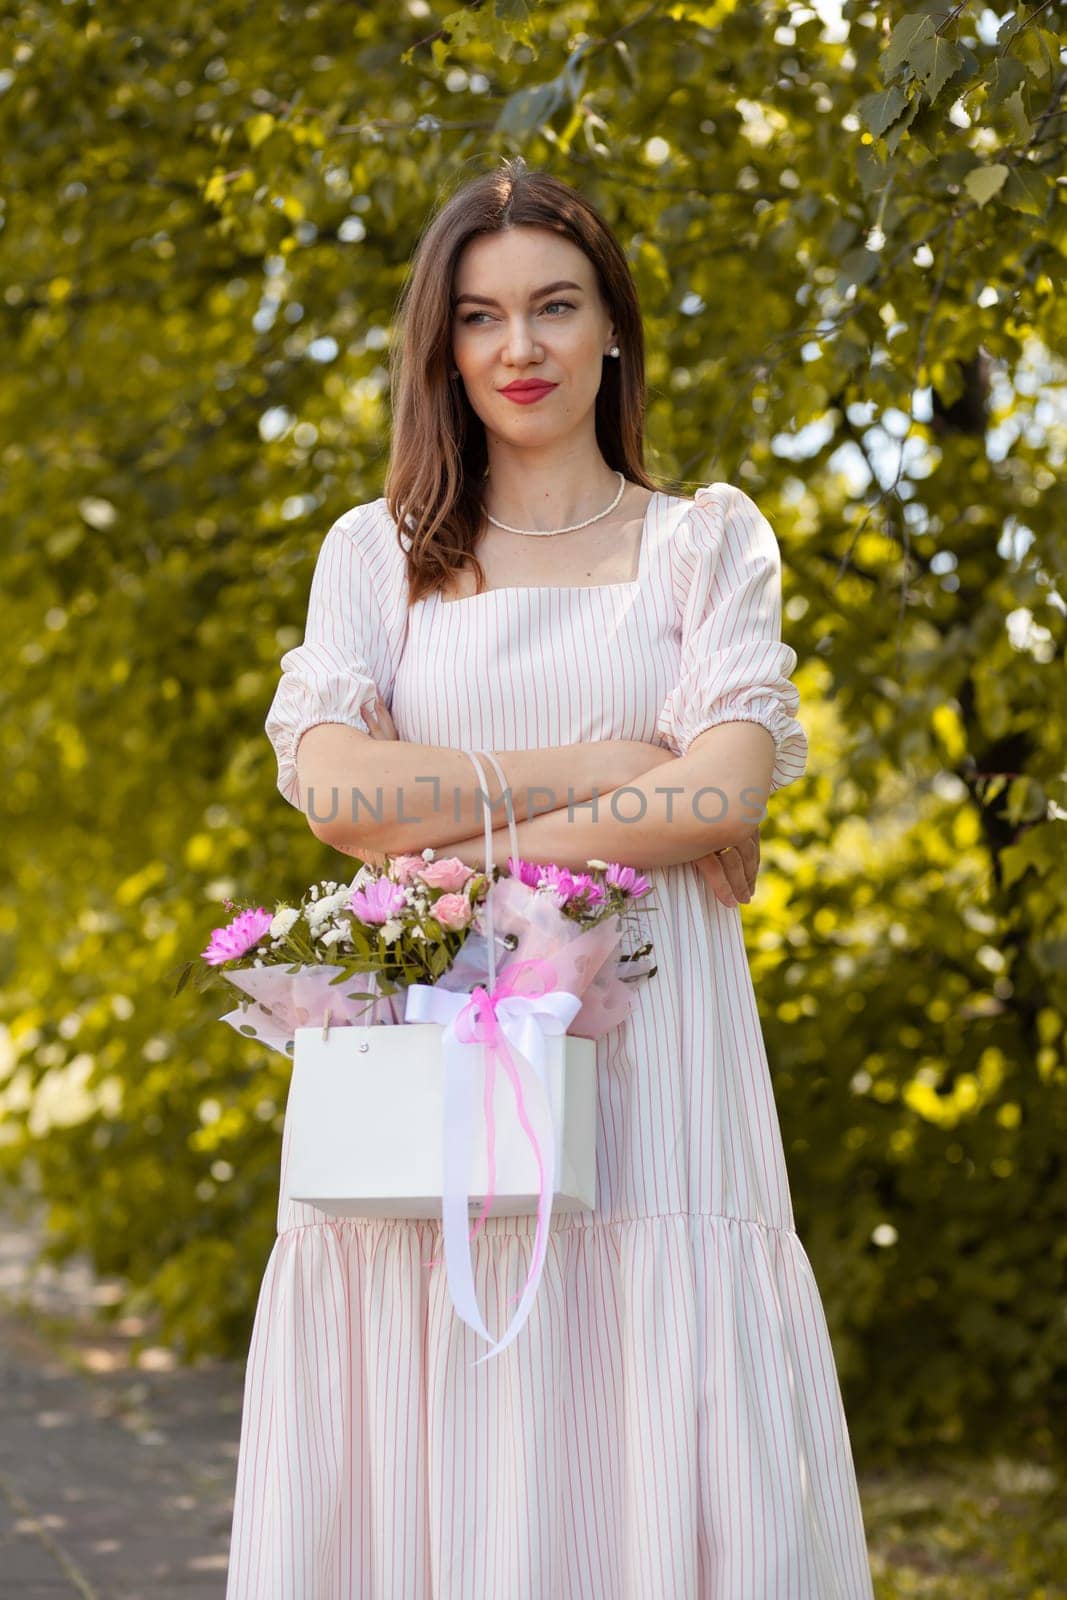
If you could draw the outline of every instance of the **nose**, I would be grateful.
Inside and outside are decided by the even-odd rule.
[[[537,358],[540,354],[540,345],[534,337],[524,317],[520,316],[509,321],[505,341],[505,353],[514,365],[525,365],[532,357]]]

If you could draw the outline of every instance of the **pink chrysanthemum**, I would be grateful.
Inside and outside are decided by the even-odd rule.
[[[516,858],[510,855],[507,858],[508,875],[517,879],[529,887],[536,888],[545,869],[540,864],[527,862],[521,858]]]
[[[616,886],[632,898],[638,898],[648,893],[652,887],[649,880],[632,867],[613,863],[608,868],[605,874],[606,883]]]
[[[370,925],[382,925],[405,908],[407,902],[404,887],[384,877],[367,884],[365,888],[353,890],[349,900],[349,907],[361,922]]]
[[[585,898],[586,905],[595,905],[604,899],[604,890],[586,873],[575,874],[568,869],[553,865],[541,867],[541,883],[555,895],[561,905]]]
[[[240,958],[259,943],[268,930],[274,915],[263,907],[243,911],[227,926],[213,930],[208,946],[202,953],[202,959],[210,965],[220,965],[228,961]]]
[[[606,897],[606,890],[588,873],[570,873],[570,899],[584,899],[586,905],[590,907],[599,905]]]

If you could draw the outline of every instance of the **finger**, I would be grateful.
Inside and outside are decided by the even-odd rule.
[[[760,830],[756,825],[734,845],[734,850],[728,851],[724,859],[728,861],[736,854],[736,861],[741,862],[741,868],[750,893],[755,889],[755,881],[760,870]]]
[[[735,846],[725,848],[723,854],[716,853],[716,858],[731,893],[737,902],[747,901],[750,897],[751,893],[740,850]]]
[[[754,892],[759,863],[758,833],[740,841],[737,847],[736,859],[739,864],[738,871],[743,874],[744,882],[750,897]],[[728,860],[735,854],[731,850],[726,859]]]
[[[721,902],[729,908],[736,906],[738,901],[727,878],[719,857],[712,852],[696,860],[696,864],[702,877]]]
[[[394,739],[400,738],[388,708],[384,701],[379,697],[377,703],[379,721],[380,725],[385,731],[387,737]]]
[[[362,710],[372,738],[383,740],[397,739],[398,736],[387,707],[381,697],[377,696],[373,702],[369,702]]]

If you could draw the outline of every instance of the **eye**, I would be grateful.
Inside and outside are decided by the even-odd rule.
[[[555,301],[547,303],[542,309],[547,311],[556,306],[562,307],[566,309],[574,309],[573,303],[565,301]],[[461,320],[466,324],[472,324],[477,317],[488,315],[486,312],[476,311],[464,316]]]

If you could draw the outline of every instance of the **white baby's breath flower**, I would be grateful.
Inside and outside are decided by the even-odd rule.
[[[586,862],[587,866],[594,869],[607,870],[609,863],[598,859],[591,859]]]
[[[269,931],[273,939],[280,939],[287,935],[300,917],[300,913],[298,909],[282,907],[275,915],[270,924]]]
[[[321,935],[320,942],[323,946],[330,947],[334,945],[344,936],[345,930],[340,927],[334,926]]]
[[[386,944],[392,944],[401,934],[403,930],[403,926],[402,922],[394,918],[386,921],[382,926],[381,930],[383,939]]]
[[[347,886],[340,891],[328,896],[324,896],[305,909],[305,916],[312,933],[316,933],[341,909],[348,904],[349,891]]]
[[[427,862],[432,861],[435,857],[435,853],[432,847],[425,847],[421,853],[422,859]]]

